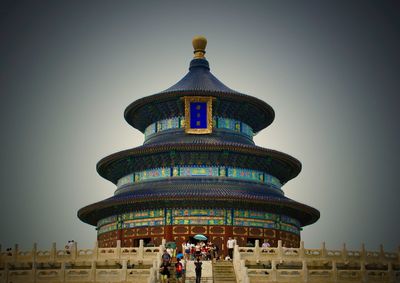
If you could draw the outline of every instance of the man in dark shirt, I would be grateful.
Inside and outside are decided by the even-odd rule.
[[[195,265],[196,281],[196,283],[200,283],[201,279],[202,267],[202,262],[200,262],[200,258],[198,256],[197,259],[194,263]]]
[[[161,282],[163,283],[167,283],[170,276],[169,268],[167,267],[169,267],[169,263],[165,261],[161,264],[160,268]]]

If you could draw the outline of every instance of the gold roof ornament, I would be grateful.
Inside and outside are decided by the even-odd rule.
[[[194,58],[197,59],[201,59],[205,58],[204,54],[206,53],[205,49],[207,44],[207,39],[203,36],[195,36],[192,41],[192,43],[194,50]]]

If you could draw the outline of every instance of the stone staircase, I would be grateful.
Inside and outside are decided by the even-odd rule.
[[[213,282],[216,283],[236,283],[236,277],[232,262],[230,261],[218,261],[213,264]]]
[[[212,283],[213,281],[212,270],[213,270],[212,263],[211,261],[203,261],[202,270],[202,274],[201,283]],[[183,282],[188,283],[195,283],[195,275],[194,262],[192,261],[187,261],[186,264],[186,274],[185,274]],[[175,270],[174,268],[176,261],[174,258],[169,268],[171,276],[170,277],[168,283],[174,283],[178,282],[175,276]],[[157,278],[157,283],[159,283],[161,278]]]
[[[234,269],[231,261],[218,261],[214,263],[211,261],[203,261],[203,266],[201,283],[237,283]],[[195,278],[194,265],[193,261],[188,261],[186,267],[186,274],[184,282],[187,283],[195,283]],[[171,276],[169,279],[169,283],[176,283],[177,281],[175,277],[174,267],[175,261],[171,262],[170,270]],[[156,282],[161,282],[158,277]]]

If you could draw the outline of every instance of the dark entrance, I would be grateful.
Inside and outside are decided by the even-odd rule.
[[[145,241],[144,242],[144,247],[148,246],[152,246],[153,242],[152,244],[151,238],[144,238],[140,239],[134,239],[133,242],[133,246],[135,247],[139,247],[140,241],[141,240]]]

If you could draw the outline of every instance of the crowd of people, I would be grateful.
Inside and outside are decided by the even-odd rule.
[[[206,241],[190,240],[183,242],[180,249],[174,249],[169,247],[164,250],[161,260],[160,273],[162,283],[168,283],[171,275],[170,267],[173,266],[177,283],[178,282],[183,282],[185,277],[186,263],[188,261],[194,261],[196,278],[196,283],[199,283],[201,279],[202,269],[202,261],[211,260],[220,260],[223,256],[218,246],[210,241],[204,242]],[[233,252],[237,241],[231,237],[227,241],[226,246],[228,253],[224,260],[233,260],[234,253]],[[270,245],[267,240],[263,241],[262,248],[268,248]],[[176,262],[173,264],[171,260],[176,257]]]
[[[219,259],[219,247],[210,241],[206,243],[202,241],[198,241],[194,243],[192,243],[189,239],[187,242],[183,242],[182,245],[182,250],[184,254],[184,258],[187,260],[193,260],[199,258],[203,260],[208,260]]]
[[[169,247],[164,250],[161,260],[160,270],[161,283],[168,283],[171,275],[170,266],[173,265],[175,274],[176,282],[183,282],[185,276],[186,266],[186,262],[190,260],[194,261],[196,278],[196,283],[200,283],[202,272],[202,261],[207,260],[219,259],[219,247],[210,241],[206,242],[202,241],[189,240],[182,243],[181,250],[177,249],[177,251]],[[172,264],[172,260],[175,256],[176,260],[176,264]]]

